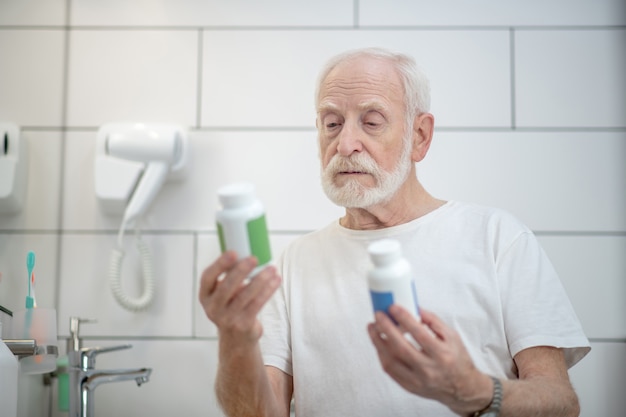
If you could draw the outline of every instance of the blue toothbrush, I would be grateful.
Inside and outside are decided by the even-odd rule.
[[[34,296],[31,296],[32,288],[33,275],[33,271],[35,263],[35,254],[33,251],[29,251],[26,260],[28,272],[28,294],[26,297],[25,308],[30,309],[35,308],[36,304]]]

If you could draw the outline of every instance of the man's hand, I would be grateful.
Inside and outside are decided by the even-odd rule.
[[[436,400],[444,404],[459,415],[466,415],[486,407],[491,402],[493,383],[490,377],[480,372],[474,365],[457,332],[445,325],[436,315],[421,309],[421,322],[413,317],[408,311],[397,305],[392,305],[389,312],[398,325],[382,312],[376,312],[375,322],[368,326],[369,334],[377,350],[383,369],[400,385],[408,391],[420,396]],[[415,347],[405,336],[405,331],[419,344],[420,348]]]
[[[229,251],[220,256],[217,260],[205,269],[201,278],[199,294],[199,300],[204,309],[207,316],[218,328],[221,338],[235,342],[237,347],[243,347],[256,344],[262,335],[262,327],[257,318],[258,313],[279,286],[281,280],[274,266],[268,266],[247,283],[243,282],[257,264],[256,258],[250,257],[238,261],[235,252]]]
[[[219,329],[219,362],[215,389],[218,400],[226,415],[239,417],[280,416],[288,416],[293,387],[291,377],[274,368],[268,369],[263,362],[259,344],[259,340],[262,334],[262,325],[256,316],[279,286],[281,280],[274,266],[266,267],[247,283],[246,279],[257,264],[256,258],[250,257],[238,261],[235,253],[229,250],[203,271],[200,284],[199,299],[207,316]]]

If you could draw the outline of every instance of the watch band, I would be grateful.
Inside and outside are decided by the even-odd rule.
[[[491,378],[493,382],[493,395],[491,403],[484,409],[476,412],[471,417],[489,416],[487,417],[498,417],[500,411],[503,395],[502,385],[499,379],[492,376]]]

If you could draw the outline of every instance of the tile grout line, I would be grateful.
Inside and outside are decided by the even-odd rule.
[[[513,131],[517,130],[516,121],[516,91],[515,87],[516,83],[516,74],[515,67],[516,63],[515,58],[515,29],[511,27],[509,32],[510,52],[510,61],[511,69],[510,67],[511,87],[511,127]]]
[[[198,51],[197,60],[198,58],[197,69],[198,73],[197,74],[196,109],[196,129],[201,128],[202,101],[203,73],[203,39],[204,33],[203,29],[198,29]]]
[[[199,291],[198,276],[198,233],[194,231],[193,236],[193,246],[192,263],[193,261],[192,270],[192,288],[191,301],[192,299],[191,308],[191,323],[192,325],[191,332],[193,339],[197,338],[196,329],[196,317],[195,310],[200,307],[196,295]]]
[[[514,129],[504,126],[438,126],[435,131],[448,132],[483,132],[540,133],[621,133],[626,132],[626,126],[615,127],[597,126],[577,126],[573,127],[561,126],[549,126],[545,127],[535,126],[520,127],[516,125]],[[316,132],[315,126],[207,126],[191,126],[191,130],[197,132],[273,132],[277,131],[288,132]],[[21,126],[21,131],[56,131],[79,132],[97,132],[99,126],[33,126]]]
[[[70,46],[69,35],[69,31],[71,11],[71,0],[65,0],[65,24],[63,30],[63,70],[62,74],[61,119],[63,125],[67,125],[68,109],[69,67]],[[59,170],[59,196],[57,220],[59,231],[63,230],[64,188],[65,167],[67,131],[64,128],[61,132],[60,157],[61,162]],[[57,233],[56,238],[56,250],[54,302],[57,318],[57,324],[59,321],[60,300],[61,292],[61,266],[63,249],[62,248],[62,233]],[[48,389],[48,417],[53,417],[53,389]],[[58,336],[58,324],[57,326],[57,338]]]
[[[0,234],[20,234],[31,235],[35,234],[48,235],[61,235],[72,236],[91,235],[101,236],[110,235],[117,235],[118,230],[112,229],[58,229],[54,230],[32,229],[0,229]],[[626,236],[626,230],[548,230],[532,229],[534,234],[545,236],[576,236],[583,237],[587,236],[608,237],[622,237]],[[201,235],[215,235],[217,232],[213,229],[180,229],[176,230],[170,229],[144,229],[141,234],[150,235],[176,236]],[[289,229],[271,229],[269,234],[282,235],[296,235],[314,232],[310,229],[287,230]]]
[[[64,187],[66,147],[67,131],[62,129],[61,133],[60,156],[61,161],[59,171],[59,197],[57,221],[58,227],[56,250],[55,283],[54,305],[58,312],[60,300],[61,282],[62,236],[63,224],[64,194]],[[63,125],[67,125],[68,109],[69,67],[70,52],[69,49],[70,45],[68,28],[70,24],[71,0],[66,0],[65,21],[64,39],[63,64],[63,70],[61,106],[61,118]]]
[[[115,335],[92,335],[90,336],[83,336],[83,340],[89,340],[93,341],[100,340],[102,341],[107,340],[113,340],[144,341],[148,342],[161,341],[169,342],[184,341],[217,341],[219,336],[206,336],[200,337],[192,336],[194,337],[186,336],[159,336]],[[626,344],[626,338],[618,337],[591,337],[587,339],[592,343],[607,343]],[[68,336],[60,336],[60,339],[68,339]]]
[[[143,30],[148,31],[160,30],[169,31],[194,31],[198,30],[215,31],[334,31],[340,30],[347,31],[481,31],[489,30],[498,31],[506,31],[511,29],[529,31],[571,31],[576,30],[587,31],[610,30],[626,30],[626,25],[513,25],[392,25],[361,25],[357,16],[358,10],[353,13],[353,23],[344,25],[256,25],[232,25],[228,26],[210,25],[90,25],[0,25],[0,30],[70,30],[117,31],[134,30],[139,31]],[[355,8],[358,8],[358,0],[354,0]]]

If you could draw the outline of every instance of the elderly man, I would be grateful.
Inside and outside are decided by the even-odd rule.
[[[321,73],[316,99],[323,188],[330,199],[345,208],[345,215],[325,228],[295,240],[282,255],[276,267],[268,267],[247,284],[243,281],[257,263],[252,257],[237,262],[235,253],[225,253],[203,272],[199,297],[207,315],[219,328],[219,365],[216,387],[218,399],[228,416],[288,416],[291,398],[295,397],[296,416],[408,416],[574,416],[580,414],[577,398],[566,371],[589,351],[589,344],[555,272],[531,231],[505,211],[435,198],[422,187],[416,175],[415,164],[425,157],[433,137],[434,117],[429,112],[429,82],[410,57],[379,49],[349,51],[332,59]],[[386,313],[376,313],[373,322],[366,278],[368,267],[367,244],[381,238],[397,239],[413,268],[421,310],[421,321],[396,304]]]

